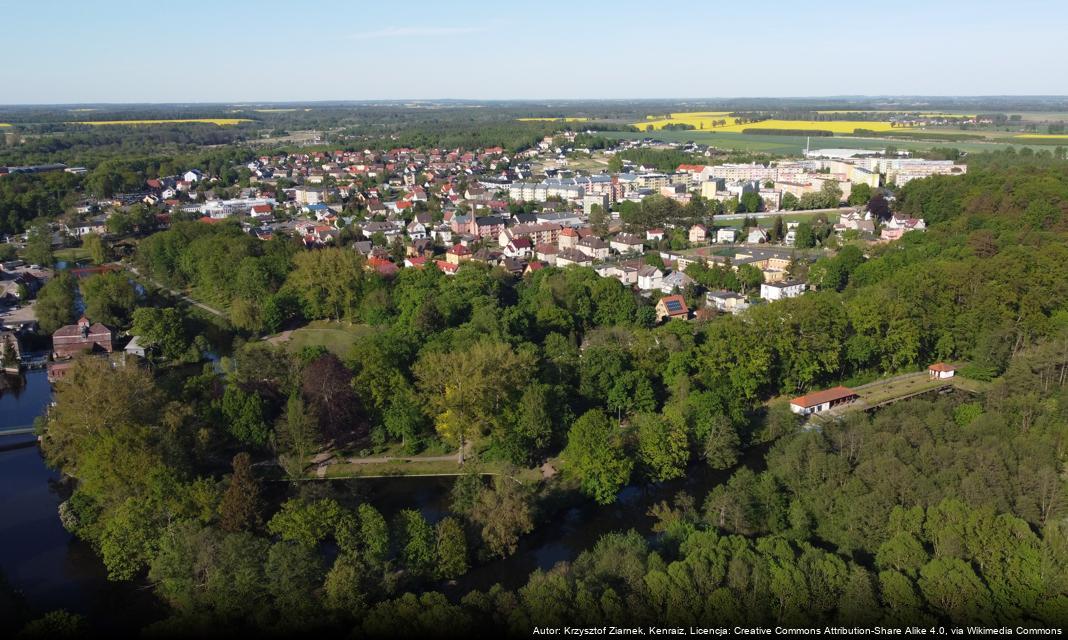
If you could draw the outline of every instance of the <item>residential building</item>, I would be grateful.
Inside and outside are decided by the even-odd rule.
[[[792,412],[802,415],[808,415],[828,410],[834,407],[853,402],[859,398],[858,394],[853,390],[843,386],[838,386],[833,388],[812,393],[792,399],[790,403],[790,408]]]
[[[803,282],[789,281],[783,281],[781,282],[762,283],[760,287],[760,297],[765,300],[772,301],[800,296],[807,289],[807,284]]]
[[[689,316],[689,310],[682,295],[669,295],[661,298],[656,305],[656,316],[658,322],[668,319],[687,319]]]

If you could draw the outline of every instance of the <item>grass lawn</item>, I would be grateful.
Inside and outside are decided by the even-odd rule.
[[[292,331],[289,335],[287,340],[279,336],[270,340],[285,343],[291,351],[296,352],[310,346],[321,346],[340,357],[347,356],[352,345],[358,337],[366,335],[372,331],[371,327],[364,324],[354,324],[320,320],[314,321],[303,327]]]
[[[70,247],[56,250],[53,253],[55,259],[70,262],[77,262],[77,261],[90,258],[89,251],[81,247]]]

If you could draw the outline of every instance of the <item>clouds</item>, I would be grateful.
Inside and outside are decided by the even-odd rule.
[[[390,38],[423,37],[445,37],[487,32],[490,28],[483,26],[451,27],[439,26],[409,26],[407,27],[389,27],[377,30],[350,34],[348,39],[355,40],[368,40]]]

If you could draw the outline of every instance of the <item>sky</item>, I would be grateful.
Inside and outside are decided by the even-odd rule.
[[[811,0],[746,2],[714,0],[672,3],[588,0],[526,2],[313,0],[190,0],[168,3],[136,1],[0,0],[0,23],[5,59],[0,65],[0,104],[448,99],[644,99],[866,95],[1068,95],[1068,77],[1062,63],[1068,56],[1068,3],[1061,0],[897,0],[890,2]]]

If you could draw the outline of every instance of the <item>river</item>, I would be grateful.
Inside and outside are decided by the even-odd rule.
[[[62,527],[57,514],[58,505],[65,497],[59,474],[46,466],[33,436],[0,436],[0,568],[12,586],[24,595],[33,613],[62,609],[86,615],[98,629],[118,632],[135,630],[162,615],[162,610],[150,592],[132,583],[108,582],[103,564],[89,545],[75,538]],[[27,425],[44,412],[52,396],[45,370],[36,370],[24,374],[21,388],[0,393],[0,430]]]
[[[167,614],[143,583],[109,583],[101,561],[87,544],[75,538],[61,526],[56,509],[67,493],[58,473],[46,467],[33,436],[5,436],[0,443],[0,568],[14,587],[22,592],[36,613],[60,608],[86,615],[98,629],[130,632]],[[685,478],[665,483],[626,487],[612,506],[598,506],[584,499],[541,518],[535,531],[521,540],[518,551],[508,558],[476,566],[459,580],[439,587],[455,599],[473,589],[485,590],[497,582],[510,589],[522,586],[534,569],[551,569],[557,562],[574,560],[581,551],[591,548],[604,533],[633,529],[650,536],[653,519],[647,515],[650,507],[661,500],[670,500],[678,491],[687,490],[700,504],[709,490],[729,477],[729,472],[715,472],[696,465]],[[447,515],[453,478],[387,478],[335,481],[381,510],[389,518],[402,508],[417,508],[432,523]],[[0,394],[0,430],[29,424],[46,409],[52,395],[44,370],[26,373],[21,389]],[[759,470],[765,449],[751,450],[742,463]]]

